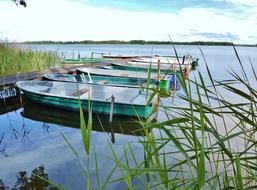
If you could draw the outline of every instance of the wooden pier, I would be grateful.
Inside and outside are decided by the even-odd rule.
[[[80,65],[76,65],[68,66],[61,68],[56,68],[45,70],[40,71],[36,71],[14,75],[2,77],[0,77],[0,89],[4,89],[5,87],[14,85],[17,81],[24,80],[28,80],[41,79],[41,78],[44,74],[53,73],[60,73],[64,74],[67,73],[72,74],[70,73],[75,73],[76,69],[76,68],[89,67],[95,67],[100,66],[107,65],[109,64],[99,63],[98,64],[90,65],[84,65],[86,64]]]
[[[14,98],[19,96],[19,91],[15,86],[14,84],[18,81],[23,80],[34,80],[36,79],[41,80],[43,75],[51,73],[74,74],[76,73],[76,68],[89,67],[95,67],[99,66],[108,65],[107,63],[94,63],[93,65],[89,64],[72,65],[60,68],[55,68],[46,70],[29,72],[28,73],[24,73],[2,77],[0,77],[0,103],[5,102],[9,100],[13,101],[13,97]],[[1,110],[1,105],[0,108]]]

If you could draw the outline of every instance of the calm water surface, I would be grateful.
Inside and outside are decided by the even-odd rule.
[[[79,125],[79,119],[77,113],[69,113],[31,104],[24,102],[22,106],[17,99],[15,104],[12,102],[1,107],[0,124],[0,178],[5,185],[11,187],[17,185],[17,176],[20,171],[26,171],[29,178],[32,170],[40,166],[44,165],[44,171],[53,182],[60,184],[70,189],[85,189],[85,178],[83,175],[81,165],[65,142],[60,133],[61,131],[78,152],[84,161],[86,162],[85,152],[83,146]],[[95,147],[97,153],[101,177],[104,179],[111,170],[114,165],[112,161],[106,157],[112,155],[107,140],[113,143],[113,146],[119,157],[123,152],[123,145],[127,142],[133,142],[132,147],[139,161],[143,159],[143,150],[138,142],[141,134],[135,134],[128,129],[136,129],[136,126],[130,124],[123,130],[119,130],[119,126],[109,126],[106,117],[99,116],[105,128],[102,128],[97,116],[95,115],[94,127],[92,135],[92,143]],[[149,45],[47,45],[22,45],[21,48],[31,48],[34,50],[55,51],[67,57],[76,57],[78,53],[82,56],[91,56],[92,52],[132,55],[174,55],[172,47],[164,45],[153,46]],[[199,49],[203,52],[213,76],[217,80],[225,80],[231,78],[226,71],[233,69],[238,72],[240,72],[238,61],[232,47],[204,46],[176,46],[179,55],[183,55],[188,53],[199,58],[199,69],[207,83],[209,83],[203,59]],[[257,70],[257,48],[247,47],[237,47],[238,52],[248,75],[250,81],[256,88],[256,80],[252,74],[249,59]],[[97,184],[96,173],[93,160],[90,164],[91,179]],[[169,105],[173,104],[180,105],[181,101],[177,98],[172,103],[170,99],[163,99],[164,104]],[[122,189],[126,185],[122,183],[110,184],[109,189]],[[164,120],[165,116],[160,109],[159,120]],[[121,177],[118,171],[114,174],[113,179]],[[121,122],[126,123],[125,119],[116,119],[117,123]],[[140,185],[140,181],[134,181],[136,183]],[[195,77],[192,72],[190,77]],[[158,131],[154,131],[158,137]],[[226,96],[230,96],[224,92]]]

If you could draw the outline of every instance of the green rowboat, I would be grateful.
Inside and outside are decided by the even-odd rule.
[[[45,81],[18,81],[16,85],[24,94],[25,98],[34,102],[45,105],[56,107],[61,109],[72,110],[79,110],[80,102],[83,110],[88,110],[90,101],[91,107],[92,112],[103,114],[118,115],[122,115],[147,118],[151,116],[153,112],[156,96],[149,101],[148,99],[152,94],[151,92],[145,93],[141,90],[137,88],[129,88],[110,86],[96,85],[92,84],[74,83],[61,82]]]
[[[94,63],[108,63],[112,61],[111,59],[99,58],[76,58],[78,59],[74,58],[70,58],[72,59],[64,59],[63,63],[68,64],[79,64]]]
[[[110,76],[106,76],[92,75],[88,73],[83,73],[79,75],[65,74],[47,74],[43,75],[43,79],[52,81],[71,82],[76,82],[90,84],[106,85],[111,86],[129,87],[134,88],[147,88],[147,79],[131,78],[116,77]],[[162,85],[161,86],[163,92],[169,92],[170,90],[170,84],[168,80],[167,82]],[[150,81],[149,88],[155,87],[159,85],[159,81],[155,79],[151,79]]]
[[[149,67],[149,65],[147,65],[137,64],[133,62],[133,64],[131,63],[114,63],[114,62],[109,66],[103,66],[101,67],[105,69],[122,70],[131,71],[142,72],[146,72],[147,74]],[[174,72],[181,74],[181,71],[179,67],[176,67],[174,70],[170,64],[170,66],[162,65],[160,67],[160,73],[164,75],[168,75],[176,73]],[[158,72],[158,68],[157,65],[152,65],[151,68],[151,72],[156,73]],[[182,67],[181,69],[183,69]],[[183,73],[183,70],[182,71]]]
[[[96,78],[96,82],[98,80],[110,80],[114,81],[111,83],[115,83],[120,85],[141,86],[141,85],[146,83],[148,79],[148,74],[143,72],[128,71],[122,70],[99,69],[93,68],[77,68],[77,73],[79,74],[84,73],[88,76],[90,75],[92,79],[92,80],[94,84],[94,77]],[[161,74],[160,79],[160,90],[163,92],[169,92],[170,90],[170,86],[172,75],[166,76]],[[159,83],[158,79],[158,75],[155,73],[151,73],[150,78],[150,84],[152,84],[156,85]]]

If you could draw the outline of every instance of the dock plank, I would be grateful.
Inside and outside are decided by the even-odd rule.
[[[60,68],[55,68],[46,70],[38,71],[34,71],[26,73],[21,73],[16,75],[12,75],[8,76],[0,77],[0,89],[2,89],[6,87],[6,86],[10,86],[14,85],[17,81],[22,80],[28,80],[41,79],[41,78],[44,74],[55,73],[63,73],[61,74],[70,73],[75,73],[76,69],[77,68],[81,68],[86,67],[90,68],[100,66],[107,65],[109,64],[101,63],[93,64],[95,65],[85,65],[87,64],[80,65],[76,65],[68,66]]]

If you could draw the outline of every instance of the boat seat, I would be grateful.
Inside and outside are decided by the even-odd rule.
[[[49,87],[43,90],[39,90],[39,92],[48,93],[50,92],[51,88]]]
[[[85,88],[83,89],[81,89],[70,94],[70,96],[80,96],[88,91],[90,89]]]
[[[98,83],[99,84],[103,85],[108,83],[108,81],[106,80],[102,80],[98,81]]]
[[[57,79],[60,79],[58,80],[65,81],[71,81],[69,80],[65,77],[61,77]]]

